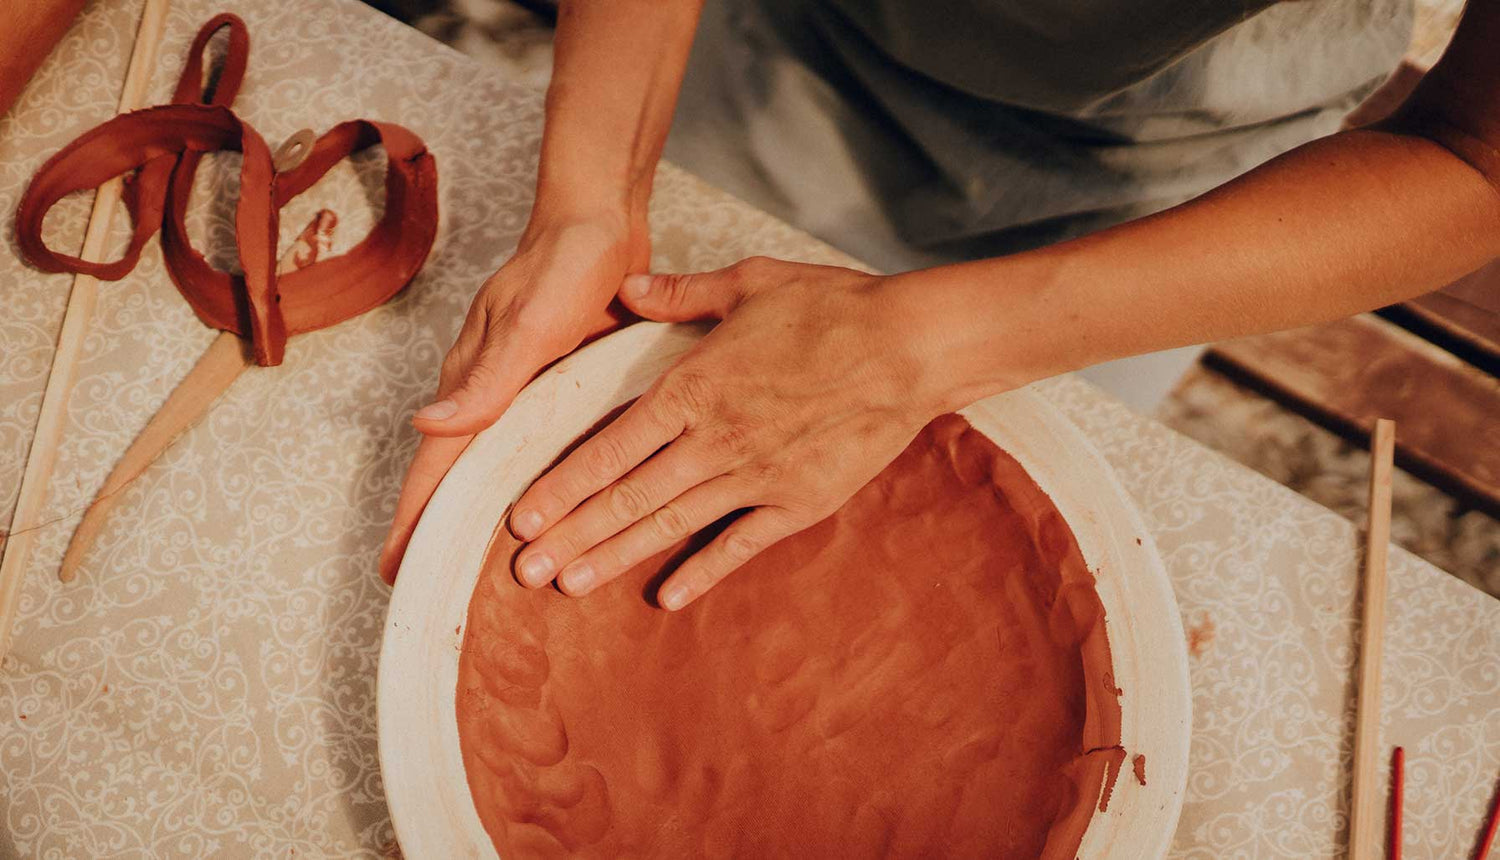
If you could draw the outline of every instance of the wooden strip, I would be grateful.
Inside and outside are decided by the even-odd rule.
[[[228,332],[220,332],[189,373],[176,388],[115,466],[77,528],[66,550],[59,573],[59,579],[65,583],[73,580],[82,561],[124,488],[144,471],[175,440],[199,421],[218,398],[253,361],[244,349],[239,336]]]
[[[1376,792],[1378,773],[1376,758],[1380,726],[1380,690],[1386,603],[1386,569],[1390,523],[1395,424],[1386,418],[1375,423],[1372,446],[1373,460],[1369,488],[1369,514],[1363,582],[1363,596],[1353,769],[1353,787],[1350,822],[1350,855],[1353,860],[1372,860],[1380,854],[1381,836],[1379,829],[1380,805]]]
[[[1486,266],[1444,289],[1380,311],[1381,316],[1413,332],[1494,376],[1500,376],[1500,260]]]
[[[1205,365],[1261,392],[1352,441],[1364,445],[1376,417],[1390,416],[1403,426],[1396,458],[1398,465],[1478,509],[1500,517],[1500,407],[1500,381],[1385,321],[1362,315],[1321,326],[1236,340],[1217,345],[1204,358]]]
[[[232,333],[221,332],[132,443],[110,474],[72,536],[59,571],[59,580],[71,582],[124,488],[150,466],[173,442],[202,418],[217,399],[253,361],[253,356],[243,348],[242,340]],[[317,212],[283,255],[276,268],[279,274],[310,266],[330,251],[338,219],[332,211],[323,208]]]
[[[98,281],[87,275],[76,275],[73,281],[56,350],[43,396],[37,427],[31,444],[7,539],[0,551],[0,660],[8,652],[25,570],[51,478],[84,343],[97,300]],[[168,0],[146,0],[117,110],[123,113],[142,108],[168,10]],[[123,187],[120,178],[103,185],[96,193],[81,252],[83,259],[100,261]]]

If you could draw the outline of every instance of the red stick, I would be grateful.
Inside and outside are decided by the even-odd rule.
[[[1392,761],[1392,792],[1389,849],[1390,860],[1400,860],[1402,848],[1402,821],[1404,778],[1404,748],[1398,746],[1394,750]]]
[[[1485,860],[1496,840],[1497,834],[1500,830],[1500,782],[1497,786],[1489,820],[1483,835],[1477,852],[1474,860]]]

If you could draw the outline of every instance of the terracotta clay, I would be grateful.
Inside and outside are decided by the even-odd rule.
[[[264,139],[229,110],[245,73],[250,40],[242,20],[229,13],[208,20],[194,41],[171,104],[120,115],[78,137],[48,160],[31,181],[16,210],[16,244],[27,261],[44,271],[85,273],[104,280],[120,280],[135,266],[145,242],[160,228],[164,262],[177,287],[205,325],[249,339],[258,364],[279,365],[288,335],[329,326],[380,305],[407,284],[421,267],[435,239],[438,219],[436,166],[421,140],[400,125],[363,120],[341,122],[316,140],[306,158],[285,173],[278,173]],[[279,211],[346,156],[379,143],[387,154],[385,212],[368,236],[350,250],[285,274],[276,272]],[[48,209],[68,194],[95,187],[121,174],[129,174],[123,199],[133,221],[132,238],[120,260],[94,263],[53,251],[42,241],[42,224]],[[235,227],[242,275],[215,270],[190,244],[184,220],[195,172],[203,155],[220,149],[243,153]],[[203,54],[211,37],[220,29],[229,30],[228,51],[212,93],[203,91]]]
[[[477,811],[501,856],[958,856],[1071,858],[1122,761],[1119,694],[1113,680],[1102,606],[1070,528],[1020,465],[957,415],[931,423],[896,461],[828,520],[769,549],[681,613],[655,608],[655,589],[681,549],[661,555],[581,600],[517,585],[510,568],[518,543],[501,529],[472,598],[460,658],[456,713],[464,761]]]

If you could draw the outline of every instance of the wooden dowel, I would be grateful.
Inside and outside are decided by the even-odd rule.
[[[241,373],[253,363],[240,338],[233,333],[221,332],[210,345],[129,447],[111,472],[70,539],[59,572],[59,579],[64,582],[72,581],[124,489],[141,474],[179,437],[198,422]],[[280,259],[276,272],[282,274],[311,265],[330,251],[338,219],[332,211],[324,209],[318,211]]]
[[[82,561],[125,487],[149,467],[175,440],[199,421],[218,398],[252,362],[237,334],[221,332],[119,460],[75,531],[65,552],[59,575],[60,581],[69,582],[75,578]]]
[[[1390,526],[1395,423],[1381,418],[1376,424],[1371,443],[1373,461],[1369,486],[1369,508],[1363,586],[1363,601],[1359,659],[1359,681],[1356,714],[1350,830],[1350,855],[1353,860],[1374,860],[1381,851],[1380,804],[1375,788],[1378,778],[1377,749],[1379,738],[1380,688],[1386,601],[1386,573]]]
[[[55,463],[79,361],[97,300],[98,280],[81,274],[74,277],[54,357],[44,392],[39,417],[28,455],[7,539],[0,551],[0,660],[8,653],[25,570]],[[117,111],[122,114],[143,107],[167,13],[168,0],[145,0]],[[101,260],[122,189],[121,179],[117,178],[101,186],[96,193],[80,256],[89,261]]]

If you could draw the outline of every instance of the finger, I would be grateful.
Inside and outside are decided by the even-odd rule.
[[[510,520],[512,532],[522,540],[534,540],[588,498],[618,480],[679,435],[686,424],[680,417],[675,417],[648,392],[631,405],[627,410],[581,444],[560,463],[536,480],[514,505]]]
[[[624,477],[595,494],[540,535],[517,556],[515,567],[519,581],[531,587],[540,587],[552,579],[555,573],[598,544],[650,515],[681,494],[715,475],[716,470],[706,448],[680,436],[677,441],[658,451]]]
[[[378,565],[381,576],[389,584],[393,584],[416,523],[435,489],[473,437],[423,437],[408,468],[399,496],[393,521],[381,551]]]
[[[696,599],[736,569],[773,544],[811,524],[794,518],[783,509],[771,507],[759,507],[734,522],[712,541],[686,561],[664,582],[658,594],[658,601],[663,608],[674,611],[681,609]]]
[[[429,436],[471,436],[495,422],[509,405],[520,390],[551,357],[535,357],[533,346],[492,324],[475,342],[467,321],[464,330],[444,361],[439,399],[417,411],[412,420],[418,430]]]
[[[642,562],[709,526],[743,505],[744,487],[727,475],[696,486],[659,508],[650,515],[582,555],[579,559],[563,568],[558,578],[559,587],[567,594],[581,596],[616,578]]]
[[[645,318],[659,321],[676,322],[723,318],[758,286],[776,262],[762,258],[749,258],[724,269],[698,274],[629,275],[622,282],[618,297],[630,310]]]

